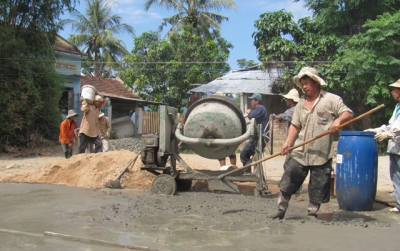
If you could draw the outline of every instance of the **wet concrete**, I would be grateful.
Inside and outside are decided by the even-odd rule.
[[[152,195],[149,191],[100,189],[95,190],[55,185],[0,183],[0,213],[0,250],[127,250],[121,244],[131,248],[138,246],[137,250],[187,250],[343,250],[394,250],[398,248],[396,241],[400,227],[400,215],[387,213],[387,206],[375,203],[372,211],[362,212],[351,212],[339,210],[335,199],[323,205],[318,219],[307,217],[307,197],[306,193],[292,199],[285,220],[270,220],[266,216],[276,211],[276,197],[257,198],[251,195],[191,191],[180,193],[174,196]],[[44,232],[53,232],[93,241],[85,242],[63,238],[44,236]],[[120,245],[120,247],[100,244],[96,240]]]

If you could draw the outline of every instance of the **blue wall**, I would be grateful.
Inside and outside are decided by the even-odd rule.
[[[56,65],[55,67],[57,72],[62,75],[66,76],[66,82],[62,83],[65,88],[72,88],[74,93],[74,99],[73,108],[79,115],[77,120],[79,125],[82,117],[82,113],[80,110],[80,104],[79,102],[81,81],[80,77],[81,71],[81,61],[84,56],[79,56],[79,55],[56,51],[59,57],[56,61]],[[71,69],[66,69],[69,65]],[[61,63],[61,65],[57,64],[57,63]]]

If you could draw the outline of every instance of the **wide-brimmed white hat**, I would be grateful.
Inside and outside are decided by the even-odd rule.
[[[74,117],[75,115],[75,117],[80,116],[72,109],[70,110],[69,110],[67,115],[66,118]]]
[[[391,87],[400,88],[400,79],[395,82],[389,85]]]
[[[297,103],[299,100],[299,95],[298,91],[294,88],[290,90],[286,95],[282,95],[283,97],[287,99],[291,99],[295,102]]]
[[[300,86],[300,79],[304,77],[305,76],[307,76],[319,83],[321,87],[326,87],[327,85],[325,81],[319,76],[318,72],[315,68],[309,67],[305,67],[301,69],[297,76],[293,77],[295,78],[293,79],[296,84]]]

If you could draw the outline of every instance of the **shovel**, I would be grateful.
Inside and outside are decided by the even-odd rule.
[[[128,168],[136,162],[136,160],[140,154],[137,154],[134,159],[132,159],[119,175],[118,175],[116,179],[109,182],[106,186],[108,188],[118,189],[122,189],[122,188],[120,180],[123,175],[128,169]]]
[[[256,164],[258,164],[270,159],[281,155],[280,151],[279,153],[274,154],[265,158],[259,160],[232,171],[222,174],[217,177],[221,180],[225,177],[234,173],[248,168]],[[339,126],[339,129],[344,127],[356,121],[357,121],[366,116],[373,113],[382,108],[385,107],[383,103],[381,105],[369,111],[362,114],[357,117],[350,120],[344,123]],[[328,134],[330,134],[330,130],[320,134],[304,142],[294,146],[286,149],[287,152],[304,145],[309,143],[324,136]]]

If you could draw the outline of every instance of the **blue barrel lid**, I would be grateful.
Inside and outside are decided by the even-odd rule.
[[[345,130],[341,131],[340,135],[343,136],[374,136],[374,133],[372,132],[356,131],[343,131]]]

